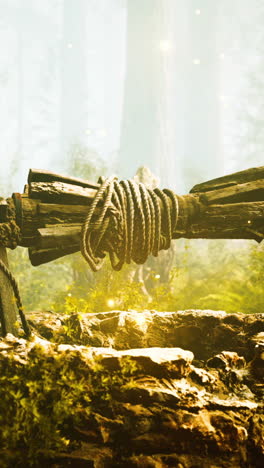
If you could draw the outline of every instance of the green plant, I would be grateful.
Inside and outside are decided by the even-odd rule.
[[[112,413],[114,418],[115,409],[112,403],[112,392],[126,384],[137,371],[137,367],[134,361],[128,357],[123,357],[117,364],[117,370],[113,373],[101,357],[88,357],[87,352],[72,349],[64,350],[55,345],[50,345],[47,341],[41,344],[35,343],[27,343],[31,349],[22,359],[22,353],[18,355],[0,356],[0,451],[1,467],[5,468],[10,466],[23,467],[33,466],[37,467],[50,466],[48,460],[57,455],[78,447],[79,442],[75,435],[75,427],[86,428],[91,426],[95,417],[93,411],[105,413]]]

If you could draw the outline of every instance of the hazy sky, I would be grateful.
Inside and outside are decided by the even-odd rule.
[[[234,170],[262,164],[262,139],[256,151],[252,151],[248,160],[241,152],[242,136],[247,133],[247,126],[242,118],[251,108],[256,122],[259,118],[257,93],[263,93],[261,67],[263,56],[259,46],[262,41],[263,8],[259,0],[106,0],[0,0],[0,149],[1,171],[0,182],[8,193],[22,190],[29,167],[34,167],[66,171],[73,145],[92,158],[96,155],[105,161],[107,168],[119,171],[121,176],[132,176],[138,165],[149,164],[164,183],[181,190],[205,177],[212,177]],[[251,100],[252,88],[257,80],[258,88]]]

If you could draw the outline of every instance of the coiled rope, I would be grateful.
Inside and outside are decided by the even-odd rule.
[[[81,244],[81,252],[93,271],[99,270],[108,251],[113,270],[120,270],[124,264],[133,261],[138,264],[143,264],[150,254],[157,256],[159,251],[170,247],[173,233],[176,229],[179,216],[179,205],[178,196],[172,191],[168,189],[161,190],[157,188],[153,190],[147,189],[142,183],[138,184],[131,180],[118,181],[116,177],[110,177],[105,180],[100,187],[90,207],[88,215],[83,225]]]

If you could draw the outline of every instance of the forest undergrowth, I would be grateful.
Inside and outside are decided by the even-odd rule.
[[[230,312],[258,313],[263,312],[264,300],[264,246],[251,241],[181,240],[174,242],[171,251],[162,252],[158,258],[150,258],[144,266],[128,265],[120,272],[116,272],[111,269],[110,262],[106,261],[101,271],[94,273],[89,270],[87,265],[79,253],[36,268],[31,266],[25,249],[18,248],[10,254],[12,270],[18,281],[26,311],[49,310],[60,313],[77,313],[135,309],[139,310],[152,309],[163,311],[171,311],[189,309],[209,309]]]

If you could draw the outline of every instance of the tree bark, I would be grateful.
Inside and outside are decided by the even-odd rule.
[[[37,247],[44,249],[55,248],[59,248],[64,249],[72,245],[76,245],[79,246],[81,234],[82,224],[73,225],[75,224],[67,225],[59,225],[55,225],[44,228],[38,230]]]
[[[6,333],[11,333],[17,337],[18,332],[18,328],[16,325],[17,320],[16,307],[15,300],[12,288],[9,281],[4,272],[0,268],[0,317],[2,332],[3,337]],[[8,260],[7,255],[6,248],[0,246],[0,259],[8,268]]]
[[[61,182],[52,182],[48,183],[44,182],[32,182],[29,187],[29,193],[30,197],[34,199],[38,199],[44,202],[56,203],[69,204],[85,205],[89,204],[96,194],[97,190],[90,188],[84,188],[79,186]]]
[[[185,232],[174,231],[173,238],[181,238],[179,237],[190,238],[225,239],[253,239],[260,242],[264,239],[264,222],[263,218],[264,208],[264,201],[258,202],[218,205],[209,205],[203,209],[199,215],[193,221],[188,227]]]
[[[219,93],[219,64],[217,39],[218,25],[218,3],[210,0],[204,0],[200,6],[196,0],[186,0],[186,7],[188,11],[188,30],[186,40],[186,45],[181,73],[184,83],[183,91],[185,100],[184,117],[185,122],[184,133],[184,145],[181,162],[177,164],[181,169],[185,184],[192,185],[198,179],[207,180],[219,172],[220,162],[220,116]],[[200,14],[196,14],[196,9],[201,7]]]
[[[216,190],[223,189],[227,187],[239,184],[243,184],[249,182],[264,179],[264,166],[259,166],[261,167],[257,167],[241,171],[224,176],[201,183],[196,185],[191,189],[190,193],[196,193],[207,192],[212,190]]]
[[[119,164],[124,178],[132,177],[140,166],[145,165],[155,173],[157,172],[159,151],[157,142],[160,137],[162,124],[160,120],[160,101],[164,102],[164,94],[168,91],[164,89],[164,73],[162,69],[162,64],[160,47],[160,42],[168,33],[162,30],[163,17],[166,6],[162,0],[128,0],[127,5],[127,63],[121,135]]]
[[[43,249],[29,248],[29,258],[33,266],[38,266],[42,264],[44,264],[62,257],[79,251],[80,249],[79,243],[78,245],[70,245],[66,248],[59,248]]]
[[[248,202],[260,201],[264,199],[264,185],[262,180],[256,180],[258,181],[253,181],[242,184],[233,185],[229,187],[221,188],[217,190],[212,190],[201,195],[200,198],[204,203],[209,204],[217,204],[221,203],[224,204],[231,203]]]
[[[61,136],[61,158],[57,164],[57,168],[65,167],[66,154],[70,151],[72,145],[81,145],[85,143],[85,133],[87,124],[86,105],[86,78],[87,74],[86,67],[86,56],[85,52],[86,42],[86,20],[87,0],[79,0],[77,9],[76,2],[68,1],[64,1],[62,5],[62,29],[61,52],[61,104],[60,108]]]
[[[79,178],[73,177],[65,176],[48,171],[36,169],[29,169],[28,182],[29,185],[34,182],[61,182],[74,185],[79,186],[86,188],[92,188],[97,190],[100,186],[100,184],[84,180]]]

